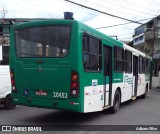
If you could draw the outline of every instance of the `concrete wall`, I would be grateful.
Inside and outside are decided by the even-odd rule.
[[[152,87],[155,88],[160,87],[160,71],[159,73],[159,77],[152,77]]]

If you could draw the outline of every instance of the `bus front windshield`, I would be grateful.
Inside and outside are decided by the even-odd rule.
[[[70,37],[70,27],[68,26],[49,26],[45,27],[40,27],[28,28],[15,31],[16,41],[16,52],[18,57],[65,57],[68,53]]]

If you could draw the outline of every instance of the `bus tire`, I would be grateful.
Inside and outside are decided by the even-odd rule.
[[[145,99],[147,95],[148,89],[148,85],[147,83],[145,90],[145,92],[142,96],[141,94],[141,99]]]
[[[13,109],[17,106],[16,105],[12,103],[12,99],[11,95],[8,95],[5,100],[5,101],[4,105],[6,109]]]
[[[120,106],[121,100],[120,96],[121,98],[120,93],[120,92],[121,91],[117,90],[114,96],[113,106],[111,108],[111,112],[114,113],[118,112]]]

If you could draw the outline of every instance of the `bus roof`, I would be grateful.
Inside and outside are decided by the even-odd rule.
[[[49,19],[45,20],[37,20],[29,22],[27,22],[15,25],[14,26],[15,29],[20,29],[24,27],[30,27],[37,26],[37,22],[39,26],[57,24],[57,23],[60,24],[67,24],[76,23],[80,26],[81,26],[82,29],[88,33],[89,31],[93,35],[94,32],[94,35],[102,39],[107,40],[110,42],[111,42],[115,45],[117,45],[121,47],[125,47],[124,48],[129,50],[138,55],[140,55],[144,57],[147,57],[151,59],[151,57],[144,53],[134,48],[129,46],[129,45],[122,43],[122,42],[115,39],[111,37],[110,37],[103,33],[87,25],[76,20],[62,19]]]

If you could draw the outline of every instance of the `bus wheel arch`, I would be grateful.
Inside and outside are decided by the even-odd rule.
[[[113,102],[113,106],[111,108],[111,112],[114,113],[118,112],[121,102],[121,89],[118,87],[115,92]]]
[[[120,101],[121,103],[121,98],[122,100],[121,96],[122,98],[121,89],[119,86],[116,91],[118,90],[120,94]]]

